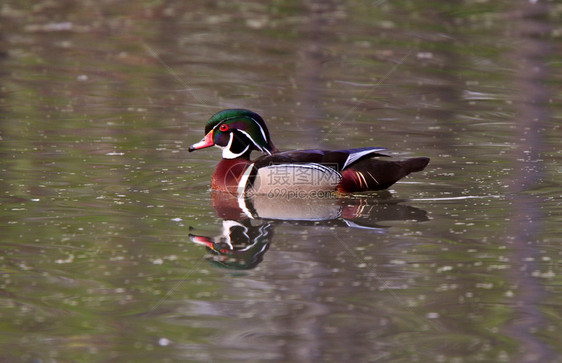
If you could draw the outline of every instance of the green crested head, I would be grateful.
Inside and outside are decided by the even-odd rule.
[[[191,146],[188,151],[192,151],[211,146],[217,146],[223,148],[223,158],[233,159],[239,157],[244,156],[248,157],[252,150],[256,150],[270,154],[278,151],[272,143],[266,126],[264,121],[257,113],[244,109],[226,109],[215,114],[210,118],[205,127],[205,138],[200,142]]]

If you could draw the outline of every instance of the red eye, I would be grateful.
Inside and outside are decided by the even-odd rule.
[[[222,124],[219,126],[219,130],[223,132],[227,131],[229,129],[228,125],[224,124]]]

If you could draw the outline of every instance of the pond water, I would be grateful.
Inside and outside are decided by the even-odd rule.
[[[562,297],[560,267],[562,248],[562,154],[560,149],[562,106],[562,5],[556,1],[320,1],[172,1],[34,2],[7,0],[0,5],[0,286],[0,361],[340,361],[562,361]],[[262,114],[279,149],[384,146],[395,159],[419,156],[432,158],[425,171],[408,176],[387,191],[316,199],[252,199],[252,219],[241,212],[237,199],[209,191],[211,172],[221,156],[217,148],[188,153],[188,146],[202,139],[205,121],[216,111],[233,107],[246,107]]]

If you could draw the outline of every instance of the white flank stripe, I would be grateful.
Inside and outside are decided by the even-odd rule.
[[[237,191],[238,195],[241,195],[245,193],[246,188],[250,174],[252,171],[255,163],[251,163],[246,169],[241,177],[239,182],[238,184]]]

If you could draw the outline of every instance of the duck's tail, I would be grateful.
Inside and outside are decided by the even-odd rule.
[[[341,173],[342,177],[337,187],[340,192],[355,192],[386,189],[402,178],[413,172],[417,172],[423,170],[431,160],[426,157],[418,157],[400,161],[392,161],[382,160],[377,158],[360,160],[360,161],[347,168]]]
[[[408,174],[414,172],[418,172],[424,170],[424,169],[428,164],[430,160],[429,158],[425,157],[415,157],[417,158],[412,158],[397,162],[405,169]]]

